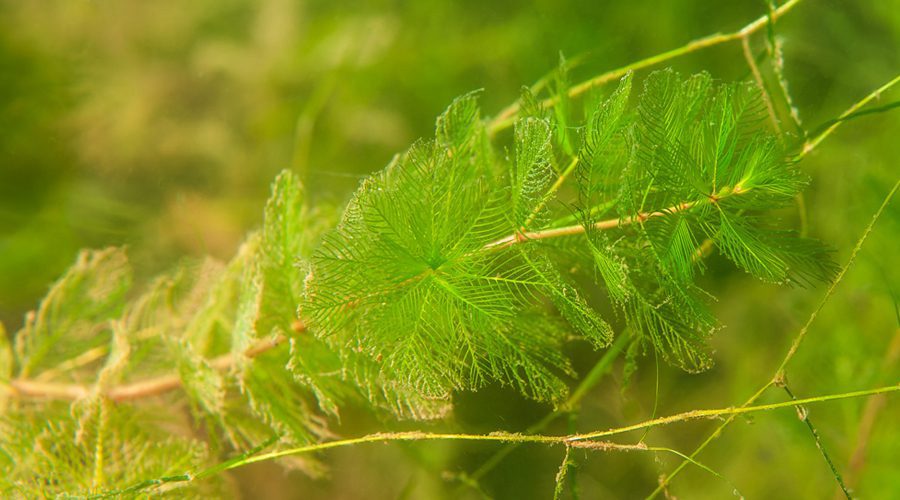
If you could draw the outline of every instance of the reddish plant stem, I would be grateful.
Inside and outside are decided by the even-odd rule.
[[[25,379],[16,379],[9,382],[9,387],[11,395],[22,398],[39,399],[76,400],[90,396],[93,391],[92,387],[75,384],[66,384],[43,382]],[[182,380],[178,375],[171,374],[113,387],[101,392],[103,396],[112,401],[119,402],[129,401],[164,394],[182,386]],[[281,345],[288,339],[284,335],[258,342],[244,352],[243,357],[254,358]],[[239,359],[229,353],[209,360],[209,366],[222,372],[232,367]],[[305,324],[301,328],[305,330]]]

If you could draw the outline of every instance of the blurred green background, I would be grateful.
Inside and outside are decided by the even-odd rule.
[[[413,2],[377,1],[216,0],[170,1],[0,0],[0,320],[13,332],[80,248],[127,244],[137,270],[147,277],[186,256],[230,257],[246,233],[258,225],[271,180],[284,167],[303,172],[315,204],[341,206],[363,176],[378,169],[418,137],[430,135],[434,118],[454,96],[482,87],[485,113],[494,113],[515,99],[522,84],[531,84],[556,66],[560,53],[584,58],[572,74],[573,82],[672,48],[709,33],[733,31],[767,11],[763,1],[710,2],[701,0],[606,2],[581,0]],[[894,203],[879,223],[853,269],[821,315],[787,374],[799,397],[896,383],[900,375],[896,353],[891,360],[889,345],[898,343],[900,203]],[[808,129],[829,119],[900,72],[900,1],[806,0],[778,23],[793,98]],[[659,366],[658,414],[739,403],[766,380],[825,289],[786,289],[758,283],[713,257],[705,285],[720,298],[715,308],[728,327],[715,338],[717,367],[698,376]],[[497,447],[426,443],[345,449],[328,455],[332,477],[317,480],[262,464],[237,472],[236,485],[249,498],[384,498],[479,497],[452,477],[478,467]],[[693,467],[673,482],[671,492],[684,498],[730,497],[734,486],[750,498],[821,498],[833,495],[836,485],[808,432],[791,410],[740,419],[700,459],[735,485]],[[813,180],[806,197],[810,234],[831,244],[841,264],[900,172],[900,112],[867,116],[848,123],[801,164]],[[876,414],[863,462],[850,466],[867,400],[840,401],[812,407],[811,416],[835,461],[862,496],[885,498],[900,495],[900,401],[893,395]],[[337,429],[350,435],[387,428],[453,428],[473,432],[522,430],[549,410],[495,388],[459,396],[454,422],[423,424],[369,422],[350,413]],[[672,454],[578,452],[576,481],[585,498],[630,498],[645,495],[678,461]],[[653,410],[657,372],[652,358],[644,359],[633,383],[622,390],[619,368],[586,399],[577,418],[550,428],[549,432],[603,428],[647,418]],[[480,482],[485,493],[502,498],[547,498],[563,452],[531,446],[518,450]],[[671,62],[681,72],[705,70],[726,81],[749,77],[738,43],[729,43]],[[716,422],[697,422],[652,430],[647,442],[690,452]],[[600,354],[574,353],[582,374]],[[900,98],[896,90],[882,97],[882,104]]]

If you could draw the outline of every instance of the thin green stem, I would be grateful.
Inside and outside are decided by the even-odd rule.
[[[562,497],[564,484],[570,468],[572,468],[574,464],[570,456],[571,449],[570,447],[566,447],[564,456],[557,474],[555,477],[554,500],[558,500]]]
[[[579,384],[568,399],[556,414],[560,415],[565,412],[574,410],[591,389],[611,370],[613,364],[620,354],[625,348],[631,339],[628,335],[620,334],[598,361]]]
[[[767,109],[768,115],[774,129],[777,133],[779,137],[782,136],[782,132],[771,96],[766,87],[764,80],[750,48],[749,37],[749,33],[741,38],[742,51],[745,59],[750,69],[756,84],[760,91]]]
[[[772,69],[783,99],[793,123],[795,130],[805,138],[807,134],[804,128],[799,112],[790,93],[787,79],[784,73],[784,58],[781,40],[777,39],[774,34],[774,22],[769,22],[769,38],[768,36],[770,56],[772,59]],[[770,2],[770,10],[773,10]]]
[[[886,196],[854,247],[847,262],[841,269],[814,311],[813,311],[804,327],[799,331],[792,344],[778,368],[773,378],[773,382],[780,379],[787,365],[793,358],[808,333],[810,327],[827,302],[833,294],[836,288],[843,279],[849,269],[853,264],[864,243],[871,233],[876,223],[880,218],[900,187],[900,180],[898,180]]]
[[[777,409],[844,399],[863,397],[878,394],[900,391],[900,384],[871,389],[826,395],[775,403],[752,406],[745,406],[703,410],[696,410],[669,416],[656,418],[639,423],[607,430],[569,436],[564,438],[564,442],[569,443],[592,440],[618,435],[637,430],[704,418],[716,418],[726,416],[734,416]]]
[[[651,418],[655,418],[657,415],[659,404],[659,396],[660,392],[659,385],[660,376],[659,361],[659,356],[658,349],[653,349],[654,357],[654,378],[655,382],[654,387],[654,401],[653,408],[651,412]],[[638,441],[643,443],[650,431],[649,427],[643,433]]]
[[[739,492],[735,484],[720,473],[698,461],[697,461],[674,449],[662,447],[648,447],[647,451],[664,452],[673,454],[720,479],[729,485],[738,497],[745,498]]]
[[[584,63],[588,56],[588,53],[582,53],[572,57],[565,57],[562,67],[558,66],[551,71],[545,74],[530,87],[530,90],[533,95],[537,95],[541,91],[555,78],[560,70],[569,71]]]
[[[484,441],[510,443],[566,444],[566,436],[528,435],[500,432],[485,434],[430,433],[413,431],[414,432],[380,433],[355,438],[319,443],[253,456],[231,464],[226,470],[260,462],[296,455],[305,454],[361,444],[379,442],[387,443],[397,441]]]
[[[804,194],[801,192],[796,195],[795,200],[800,224],[799,233],[800,237],[807,237],[809,230],[808,213]]]
[[[900,74],[852,105],[843,113],[829,126],[823,131],[811,139],[807,140],[804,144],[800,152],[795,156],[794,160],[799,161],[816,148],[821,142],[835,131],[848,117],[873,100],[880,97],[882,93],[887,91],[900,82]]]
[[[211,476],[226,470],[232,467],[232,465],[240,462],[261,452],[277,442],[280,436],[276,434],[270,437],[270,438],[242,454],[208,468],[194,476],[196,479],[200,479]]]
[[[806,425],[814,439],[816,445],[843,493],[848,500],[852,497],[842,477],[830,456],[824,446],[817,430],[809,418],[809,411],[804,407],[798,405],[797,410],[798,416]],[[790,398],[795,401],[797,400],[796,396],[790,389],[786,383],[782,383],[782,387]]]
[[[794,8],[802,0],[790,0],[783,5],[750,23],[739,30],[725,34],[717,33],[690,42],[682,46],[609,71],[571,87],[568,92],[568,96],[573,98],[579,96],[596,87],[621,77],[630,71],[641,70],[702,49],[737,40],[756,32],[765,27],[770,20],[774,21]],[[488,125],[488,130],[491,135],[495,134],[511,126],[514,122],[520,108],[519,103],[514,103],[501,111]],[[559,97],[552,97],[541,102],[542,108],[550,108],[556,105]]]
[[[334,93],[340,80],[341,71],[339,69],[330,72],[316,87],[308,98],[304,107],[297,119],[295,127],[293,152],[290,165],[292,170],[299,173],[305,177],[308,170],[314,131],[322,111]]]

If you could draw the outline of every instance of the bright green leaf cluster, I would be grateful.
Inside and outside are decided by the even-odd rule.
[[[647,339],[665,358],[689,371],[704,370],[710,363],[705,340],[719,325],[707,307],[708,295],[693,283],[703,268],[703,248],[715,246],[738,266],[762,280],[806,284],[829,279],[834,269],[822,245],[776,227],[762,212],[787,205],[806,182],[784,155],[776,138],[764,129],[762,99],[751,85],[716,85],[706,73],[683,79],[670,70],[649,75],[635,107],[630,105],[632,77],[626,75],[615,92],[584,112],[584,126],[573,126],[577,119],[561,105],[552,119],[545,117],[526,90],[523,99],[526,111],[514,125],[512,158],[501,160],[489,145],[473,94],[459,98],[437,121],[435,140],[419,142],[360,187],[338,227],[315,253],[302,314],[338,348],[352,346],[376,361],[387,379],[396,380],[434,398],[443,398],[456,389],[475,389],[492,380],[510,384],[536,399],[557,400],[565,394],[564,376],[571,372],[559,349],[566,335],[557,322],[547,320],[546,305],[552,303],[573,331],[600,348],[610,341],[612,329],[587,303],[556,265],[572,253],[582,257],[637,340]],[[569,201],[560,186],[570,172],[552,166],[572,164],[578,188],[577,199]],[[558,79],[558,102],[565,102],[565,79]],[[567,245],[548,243],[556,235],[574,241]],[[552,220],[552,213],[567,210],[574,216]]]
[[[551,399],[564,393],[565,387],[558,375],[571,372],[560,350],[560,328],[535,307],[539,291],[554,287],[557,277],[544,258],[513,250],[483,253],[484,245],[513,231],[539,204],[547,177],[548,124],[534,118],[520,123],[516,131],[516,163],[510,170],[511,189],[496,181],[501,174],[488,143],[473,94],[457,99],[437,121],[435,140],[419,142],[380,173],[365,181],[348,207],[337,230],[326,237],[315,255],[302,314],[339,348],[351,346],[375,359],[388,380],[395,380],[431,398],[446,399],[453,389],[475,389],[492,380],[501,380],[538,399]],[[559,285],[554,296],[582,322],[590,313],[573,289]]]

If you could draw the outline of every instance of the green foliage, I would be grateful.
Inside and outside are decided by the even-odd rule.
[[[353,346],[380,363],[387,379],[396,380],[430,398],[447,398],[453,389],[476,388],[491,380],[502,380],[539,399],[557,398],[566,390],[555,371],[568,372],[568,365],[558,349],[559,337],[538,315],[531,314],[536,287],[548,286],[547,282],[519,252],[481,253],[482,246],[510,232],[535,203],[533,171],[546,165],[546,125],[531,121],[533,128],[519,133],[516,165],[512,172],[516,186],[511,195],[496,182],[498,176],[473,94],[458,99],[437,121],[435,140],[417,143],[382,172],[365,181],[349,205],[337,230],[325,237],[321,249],[313,256],[314,266],[308,282],[308,298],[301,311],[337,346]],[[516,207],[510,220],[505,210],[510,202]]]
[[[48,384],[94,380],[85,392],[77,392],[71,416],[65,416],[65,406],[54,404],[42,410],[15,399],[7,401],[3,447],[7,457],[5,489],[23,495],[84,494],[100,492],[108,485],[126,485],[140,478],[158,477],[199,466],[207,457],[194,438],[160,437],[164,431],[141,429],[144,412],[118,416],[120,410],[106,399],[121,400],[158,395],[167,406],[186,399],[194,420],[207,423],[214,454],[230,449],[243,450],[274,436],[287,445],[315,442],[329,435],[325,416],[337,416],[340,407],[352,401],[366,401],[399,417],[433,418],[446,412],[446,402],[427,400],[373,368],[375,362],[353,349],[334,348],[310,335],[295,313],[304,291],[304,262],[317,238],[305,230],[323,225],[309,222],[302,189],[294,175],[285,172],[276,179],[261,233],[251,235],[232,261],[224,265],[211,260],[183,266],[151,282],[143,293],[129,294],[131,271],[123,249],[82,252],[70,270],[56,284],[16,337],[15,351],[4,343],[0,348],[0,366],[4,383],[30,378]],[[115,434],[69,439],[77,429],[95,426],[100,414],[105,421],[115,416]],[[28,442],[62,441],[69,447],[26,459]],[[59,427],[32,428],[23,436],[18,426],[34,421],[40,413],[59,421]],[[285,461],[315,473],[315,462],[286,457]],[[139,469],[123,467],[134,453],[144,461]],[[102,449],[125,453],[104,461]],[[50,483],[31,484],[34,473]],[[57,464],[61,469],[51,474],[55,460],[74,461]],[[288,349],[270,349],[286,341]],[[180,384],[184,394],[169,391]],[[185,426],[188,421],[163,425]]]
[[[622,218],[633,218],[634,241],[614,246],[604,237],[588,230],[591,255],[613,301],[621,308],[633,329],[648,336],[662,356],[688,370],[702,370],[710,363],[704,340],[717,326],[704,303],[706,294],[694,286],[695,276],[705,270],[702,257],[704,241],[715,245],[738,266],[762,280],[808,284],[829,280],[836,270],[822,245],[789,231],[771,231],[771,217],[761,217],[760,212],[784,206],[805,186],[802,177],[778,145],[778,140],[763,128],[765,108],[756,87],[745,84],[716,84],[704,73],[683,79],[669,69],[647,77],[636,112],[629,115],[626,108],[632,77],[627,75],[613,95],[599,106],[588,119],[579,168],[580,202],[586,227],[597,222],[605,210],[616,206]]]
[[[93,493],[199,466],[217,456],[272,441],[295,446],[318,442],[332,435],[329,424],[347,405],[364,404],[383,416],[422,419],[446,415],[453,394],[499,382],[534,400],[562,403],[575,373],[563,347],[576,341],[604,349],[616,334],[632,336],[631,358],[649,347],[686,371],[701,371],[712,364],[706,339],[720,326],[707,304],[711,296],[697,285],[707,247],[716,247],[738,267],[765,281],[808,285],[832,279],[834,268],[823,245],[780,227],[769,210],[785,206],[805,187],[805,180],[764,125],[762,97],[748,84],[717,84],[705,72],[685,79],[669,69],[647,75],[638,98],[632,98],[632,74],[627,74],[608,97],[595,99],[580,125],[567,105],[565,79],[558,77],[556,114],[549,116],[530,92],[522,92],[525,109],[514,124],[509,155],[500,154],[482,119],[476,92],[457,98],[437,120],[433,139],[418,141],[379,172],[363,181],[334,229],[328,229],[327,215],[308,206],[303,188],[293,174],[285,171],[275,180],[261,230],[249,236],[232,261],[186,264],[154,281],[141,293],[130,292],[130,270],[123,250],[84,251],[15,336],[15,351],[0,345],[2,378],[19,391],[42,391],[28,380],[59,384],[91,380],[91,384],[63,390],[74,402],[67,416],[65,405],[33,406],[9,399],[4,418],[5,490],[19,494]],[[205,423],[209,450],[186,422],[145,427],[141,415],[110,403],[148,396],[190,408],[189,421]],[[607,293],[608,305],[588,302],[590,279]],[[17,426],[42,414],[58,421],[42,430]],[[185,426],[184,437],[158,438],[166,425]],[[286,458],[284,462],[317,473],[315,461]],[[28,442],[39,443],[40,454],[25,459]],[[578,184],[574,193],[562,188],[569,176]],[[121,466],[141,455],[142,469]],[[606,307],[615,313],[605,319],[594,306]]]
[[[435,140],[419,142],[360,187],[340,223],[314,255],[304,312],[318,331],[338,347],[353,346],[379,362],[386,379],[399,380],[431,398],[444,398],[453,390],[476,389],[491,379],[510,384],[533,398],[557,400],[566,392],[561,376],[571,371],[557,353],[562,339],[558,325],[533,319],[548,298],[577,333],[600,347],[608,343],[613,332],[553,265],[553,248],[527,239],[542,239],[551,222],[545,215],[552,195],[551,126],[546,119],[527,115],[516,122],[513,137],[515,152],[505,177],[490,151],[480,122],[474,94],[456,100],[438,120]],[[636,112],[628,112],[631,76],[625,76],[617,90],[593,110],[582,135],[578,169],[580,213],[592,264],[633,333],[649,340],[664,357],[689,371],[702,370],[710,364],[704,341],[718,325],[705,304],[705,294],[694,285],[703,238],[708,238],[739,266],[763,280],[807,282],[829,279],[834,270],[821,246],[785,231],[765,236],[760,210],[782,205],[804,186],[798,173],[776,146],[776,140],[762,126],[760,96],[746,85],[715,85],[706,73],[683,80],[672,71],[662,71],[648,76]],[[603,233],[597,204],[620,211],[622,225],[633,221],[625,241],[613,245]],[[565,156],[569,141],[561,141],[559,156]]]
[[[515,128],[515,158],[510,167],[510,187],[512,211],[514,216],[512,231],[519,228],[527,229],[534,221],[553,194],[546,191],[553,179],[553,172],[550,161],[551,149],[551,130],[548,121],[530,117],[519,121]]]
[[[301,491],[304,497],[549,497],[563,446],[532,445],[506,457],[505,442],[624,427],[654,416],[739,403],[765,381],[791,340],[806,339],[785,370],[798,397],[894,384],[898,377],[896,237],[900,213],[890,204],[825,307],[794,337],[821,290],[771,286],[779,282],[812,287],[834,275],[828,249],[791,228],[833,244],[843,262],[897,174],[896,108],[899,9],[890,2],[707,2],[688,0],[649,4],[569,1],[533,3],[451,2],[370,2],[351,11],[339,2],[250,1],[7,2],[0,10],[0,321],[0,382],[0,497],[111,496],[235,497]],[[695,448],[708,419],[642,432],[632,453],[567,446],[554,494],[565,498],[645,495],[725,497],[733,490],[754,498],[828,496],[841,476],[856,495],[877,497],[896,490],[897,425],[888,418],[895,394],[803,406],[806,427],[788,407],[711,433],[715,446]],[[486,88],[440,125],[436,141],[443,150],[466,149],[461,158],[435,166],[416,193],[368,203],[390,213],[393,199],[417,199],[421,192],[474,194],[488,224],[477,238],[450,232],[433,246],[453,292],[432,285],[432,296],[415,303],[429,328],[415,346],[375,299],[315,320],[308,312],[322,243],[360,179],[411,142],[460,88]],[[484,157],[480,188],[464,168],[450,189],[433,189],[433,179],[466,162],[465,154]],[[382,302],[396,307],[390,277],[399,248],[383,248]],[[688,73],[704,67],[718,78],[743,78],[744,84],[728,85],[704,75],[648,74],[669,63]],[[484,151],[462,144],[484,123]],[[463,255],[447,255],[453,237],[473,242]],[[294,171],[276,178],[263,220],[258,213],[278,169]],[[250,458],[279,461],[225,473]],[[79,248],[124,244],[129,250],[107,249],[77,255]],[[559,403],[568,387],[572,393],[553,411],[524,397]],[[455,226],[458,204],[435,221]],[[521,78],[536,78],[559,58],[558,68],[523,88]],[[679,476],[681,452],[697,459]],[[785,401],[781,390],[767,390],[766,402]],[[473,360],[461,336],[478,340]],[[334,468],[330,482],[318,478],[326,462]],[[717,33],[682,45],[699,30]],[[280,473],[278,466],[304,469],[308,474]],[[427,213],[419,199],[402,208]],[[382,232],[364,223],[359,237]],[[705,376],[678,374],[711,366]],[[425,163],[441,151],[421,149]],[[520,102],[505,106],[520,87]]]
[[[25,377],[42,368],[54,366],[86,350],[103,344],[109,340],[109,329],[102,323],[121,310],[124,296],[131,282],[131,275],[126,263],[124,253],[114,248],[98,252],[82,251],[72,266],[60,280],[56,282],[35,312],[28,314],[24,328],[15,336],[18,371],[19,375]]]
[[[0,435],[3,445],[0,461],[5,476],[0,480],[0,494],[7,498],[83,497],[102,494],[112,488],[142,483],[149,479],[179,476],[199,465],[209,463],[209,454],[205,444],[196,439],[173,436],[165,429],[173,423],[149,418],[145,412],[137,413],[126,407],[116,406],[98,399],[81,402],[73,411],[60,406],[37,413],[28,410],[5,415],[0,425]],[[157,494],[172,498],[206,498],[223,495],[227,490],[222,480],[186,485],[182,483],[157,489]],[[31,422],[38,418],[47,418],[47,424],[37,427]],[[159,416],[168,413],[164,408],[156,407]]]
[[[4,433],[3,448],[10,460],[5,466],[5,488],[23,495],[100,491],[107,485],[123,485],[141,478],[160,476],[201,464],[199,444],[194,439],[162,438],[169,433],[144,429],[144,413],[122,416],[99,395],[116,386],[154,376],[171,376],[171,367],[176,367],[186,394],[198,417],[226,429],[234,446],[245,447],[247,442],[274,433],[245,418],[233,418],[228,405],[233,405],[243,411],[244,404],[234,405],[228,394],[235,393],[242,381],[211,366],[211,356],[225,352],[231,334],[239,346],[258,315],[251,306],[258,301],[252,290],[258,288],[245,270],[256,267],[256,257],[246,249],[227,268],[211,262],[184,267],[151,283],[145,292],[126,302],[131,272],[123,250],[108,249],[81,253],[72,268],[54,285],[36,313],[30,314],[26,325],[16,335],[15,360],[3,364],[12,373],[3,380],[31,378],[47,383],[94,380],[83,401],[76,402],[71,417],[58,403],[45,409],[57,425],[24,431],[19,427],[38,418],[37,408],[18,401],[10,401],[3,419]],[[305,411],[292,414],[299,426],[311,427]],[[47,450],[28,458],[32,443],[43,443]],[[84,434],[89,426],[96,435],[73,440],[71,436]],[[107,460],[96,453],[120,453]],[[108,419],[114,419],[109,434],[104,434]],[[47,482],[31,484],[35,477]],[[287,373],[281,364],[276,373]],[[256,367],[265,371],[265,362]],[[134,459],[142,462],[131,468]],[[165,398],[171,404],[179,399]]]
[[[621,81],[618,87],[608,99],[602,101],[592,109],[587,111],[583,144],[580,154],[580,165],[578,169],[580,204],[588,210],[603,202],[606,209],[612,208],[610,200],[614,199],[619,183],[615,181],[621,176],[623,165],[617,163],[628,156],[630,148],[629,144],[631,137],[630,117],[626,115],[632,84],[632,76],[629,72]],[[592,211],[588,213],[592,218],[599,215]]]

